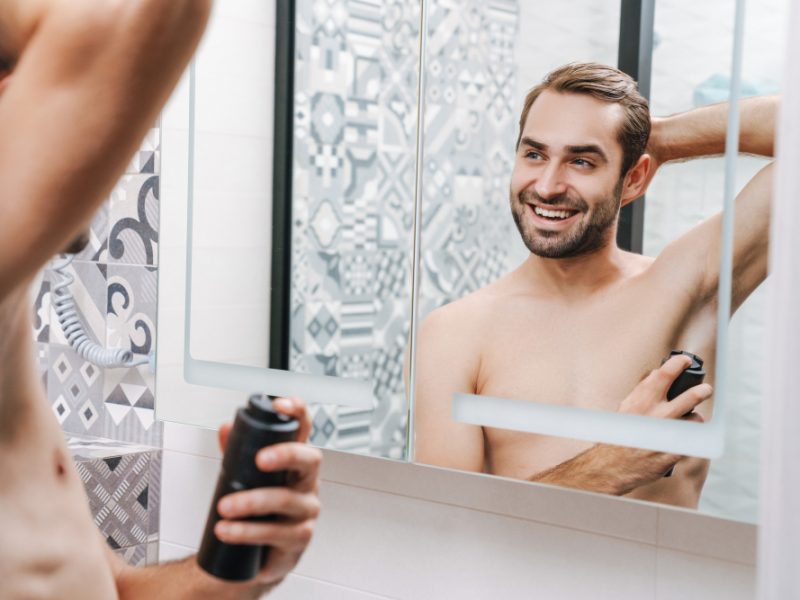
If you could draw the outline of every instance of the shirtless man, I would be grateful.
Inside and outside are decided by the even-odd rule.
[[[192,559],[153,568],[135,569],[126,566],[112,553],[93,524],[84,490],[39,382],[32,345],[30,282],[47,261],[80,235],[119,177],[174,87],[200,39],[210,11],[210,0],[4,0],[0,5],[0,253],[0,598],[107,599],[116,598],[256,598],[274,586],[294,567],[308,543],[319,508],[317,493],[320,452],[302,443],[284,444],[259,453],[257,463],[264,470],[289,469],[298,475],[289,488],[257,489],[230,495],[220,501],[219,510],[227,518],[215,532],[224,542],[272,545],[269,562],[253,582],[230,584],[204,574]],[[301,437],[306,440],[310,422],[300,401],[284,400],[282,411],[302,419]],[[281,514],[285,519],[271,523],[244,522],[242,516]],[[230,427],[223,427],[220,438],[223,445]]]
[[[711,385],[696,386],[671,403],[665,400],[666,389],[689,362],[687,357],[675,357],[643,379],[674,348],[688,351],[705,358],[706,381],[713,384],[721,228],[721,213],[703,222],[667,246],[656,259],[624,251],[615,245],[619,208],[644,194],[657,168],[665,162],[724,153],[727,105],[717,105],[662,119],[651,119],[646,100],[639,95],[633,80],[615,69],[594,64],[573,64],[556,70],[526,96],[510,189],[511,210],[530,255],[520,267],[477,292],[432,312],[418,333],[416,403],[416,457],[419,462],[564,485],[696,508],[709,463],[705,460],[459,423],[452,420],[451,397],[457,392],[676,418],[697,406],[693,419],[708,418],[712,410]],[[766,278],[772,163],[755,176],[736,198],[733,310]],[[740,151],[772,157],[777,98],[742,100]],[[662,475],[680,459],[671,478]]]

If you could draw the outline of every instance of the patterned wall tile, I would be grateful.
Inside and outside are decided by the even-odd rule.
[[[157,272],[155,268],[137,266],[115,265],[108,265],[106,313],[107,343],[109,347],[129,349],[137,355],[149,355],[155,348],[157,301]]]
[[[159,447],[162,440],[162,424],[155,420],[154,375],[147,364],[133,368],[107,370],[104,375],[103,390],[102,435],[114,439]]]
[[[64,269],[64,275],[50,268],[46,272],[46,276],[51,283],[50,306],[50,331],[49,342],[66,346],[67,340],[55,309],[63,290],[71,295],[74,300],[76,314],[82,325],[85,333],[92,342],[102,345],[106,342],[105,312],[107,280],[107,267],[103,264],[76,260]],[[56,259],[53,264],[58,264],[60,260]]]
[[[50,345],[45,343],[37,342],[36,345],[36,354],[38,373],[41,381],[45,390],[47,389],[47,378],[50,366],[49,361]]]
[[[52,410],[64,431],[84,435],[102,435],[103,390],[104,370],[83,359],[69,346],[51,343],[48,350],[47,393]]]
[[[108,261],[108,240],[110,228],[109,219],[109,208],[108,201],[102,205],[93,218],[88,232],[89,236],[89,242],[86,248],[76,255],[76,260],[99,262],[104,263]]]
[[[75,464],[88,495],[90,506],[95,522],[111,547],[115,550],[148,543],[149,509],[148,497],[151,469],[151,452],[143,452],[110,457],[91,461],[79,461]]]
[[[154,421],[153,375],[147,366],[134,369],[103,369],[88,362],[69,347],[53,305],[54,293],[66,280],[49,265],[32,292],[34,316],[33,332],[39,369],[53,411],[66,433],[107,437],[89,437],[91,441],[74,450],[78,469],[85,484],[96,519],[116,552],[135,565],[157,563],[158,548],[161,454],[146,446],[137,446],[132,458],[131,446],[120,447],[119,440],[160,447],[162,426]],[[109,200],[101,207],[91,223],[89,245],[65,270],[75,280],[68,286],[75,299],[76,312],[90,340],[102,345],[124,347],[146,354],[153,347],[155,331],[156,268],[137,265],[154,265],[157,248],[158,176],[160,172],[160,131],[156,126],[149,133]]]
[[[160,527],[161,474],[162,474],[163,454],[161,450],[151,451],[150,474],[150,478],[147,502],[148,520],[147,530],[148,534],[148,540],[151,542],[157,542],[159,537]]]
[[[33,341],[46,343],[49,341],[50,331],[50,301],[51,283],[46,270],[43,270],[35,282],[32,291],[32,296],[34,300],[33,321]]]
[[[109,262],[143,265],[155,265],[157,260],[159,193],[159,176],[148,173],[124,176],[112,193],[109,206],[110,226],[108,245]]]
[[[113,552],[130,566],[135,567],[143,567],[147,565],[147,556],[148,544],[139,544],[141,545],[131,546],[113,550]]]
[[[292,370],[372,380],[379,360],[381,373],[394,371],[385,363],[402,355],[406,343],[381,354],[388,341],[382,336],[393,327],[392,311],[408,312],[409,304],[394,299],[410,295],[410,279],[402,271],[409,268],[413,211],[418,1],[396,0],[387,2],[337,4],[335,12],[327,3],[302,3],[298,8],[295,71],[295,120],[292,282],[292,341],[290,363]],[[375,444],[389,452],[404,445],[383,427],[392,411],[405,415],[404,395],[393,399],[395,379],[376,386],[376,410],[354,414],[327,406],[313,408],[315,444],[365,451]],[[379,433],[371,440],[370,425]]]

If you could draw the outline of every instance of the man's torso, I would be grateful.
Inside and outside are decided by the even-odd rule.
[[[0,530],[2,534],[0,551],[0,598],[73,598],[106,600],[117,597],[112,575],[101,539],[91,517],[82,484],[67,449],[63,435],[47,403],[34,365],[29,314],[31,307],[27,293],[19,291],[0,304],[0,331],[4,332],[0,346],[0,511]]]
[[[479,292],[491,306],[491,327],[482,337],[480,369],[477,375],[476,393],[489,396],[613,411],[649,371],[658,367],[672,349],[687,350],[705,359],[706,381],[713,384],[715,313],[707,307],[699,311],[689,296],[674,293],[669,281],[653,272],[650,261],[635,259],[632,275],[596,293],[569,301],[522,293],[508,281],[501,281]],[[589,442],[485,427],[484,432],[486,469],[494,474],[525,479],[572,458],[593,445]],[[686,457],[678,464],[672,477],[637,489],[629,496],[695,507],[707,472],[708,461]],[[707,402],[697,409],[707,420],[711,406]]]

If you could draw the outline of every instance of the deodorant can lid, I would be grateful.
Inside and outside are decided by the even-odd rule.
[[[272,402],[275,398],[269,395],[260,393],[250,395],[248,401],[247,412],[254,418],[263,423],[269,423],[274,424],[289,423],[295,420],[293,418],[278,412],[272,406]]]

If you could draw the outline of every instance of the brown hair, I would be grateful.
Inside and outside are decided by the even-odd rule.
[[[543,91],[548,90],[564,93],[586,94],[602,101],[618,103],[622,105],[625,115],[617,133],[617,138],[623,150],[623,161],[621,175],[625,175],[645,151],[650,133],[651,125],[648,102],[639,92],[635,81],[628,75],[612,67],[595,63],[570,63],[551,72],[535,87],[530,91],[526,97],[519,123],[518,148],[529,111],[534,102]]]

